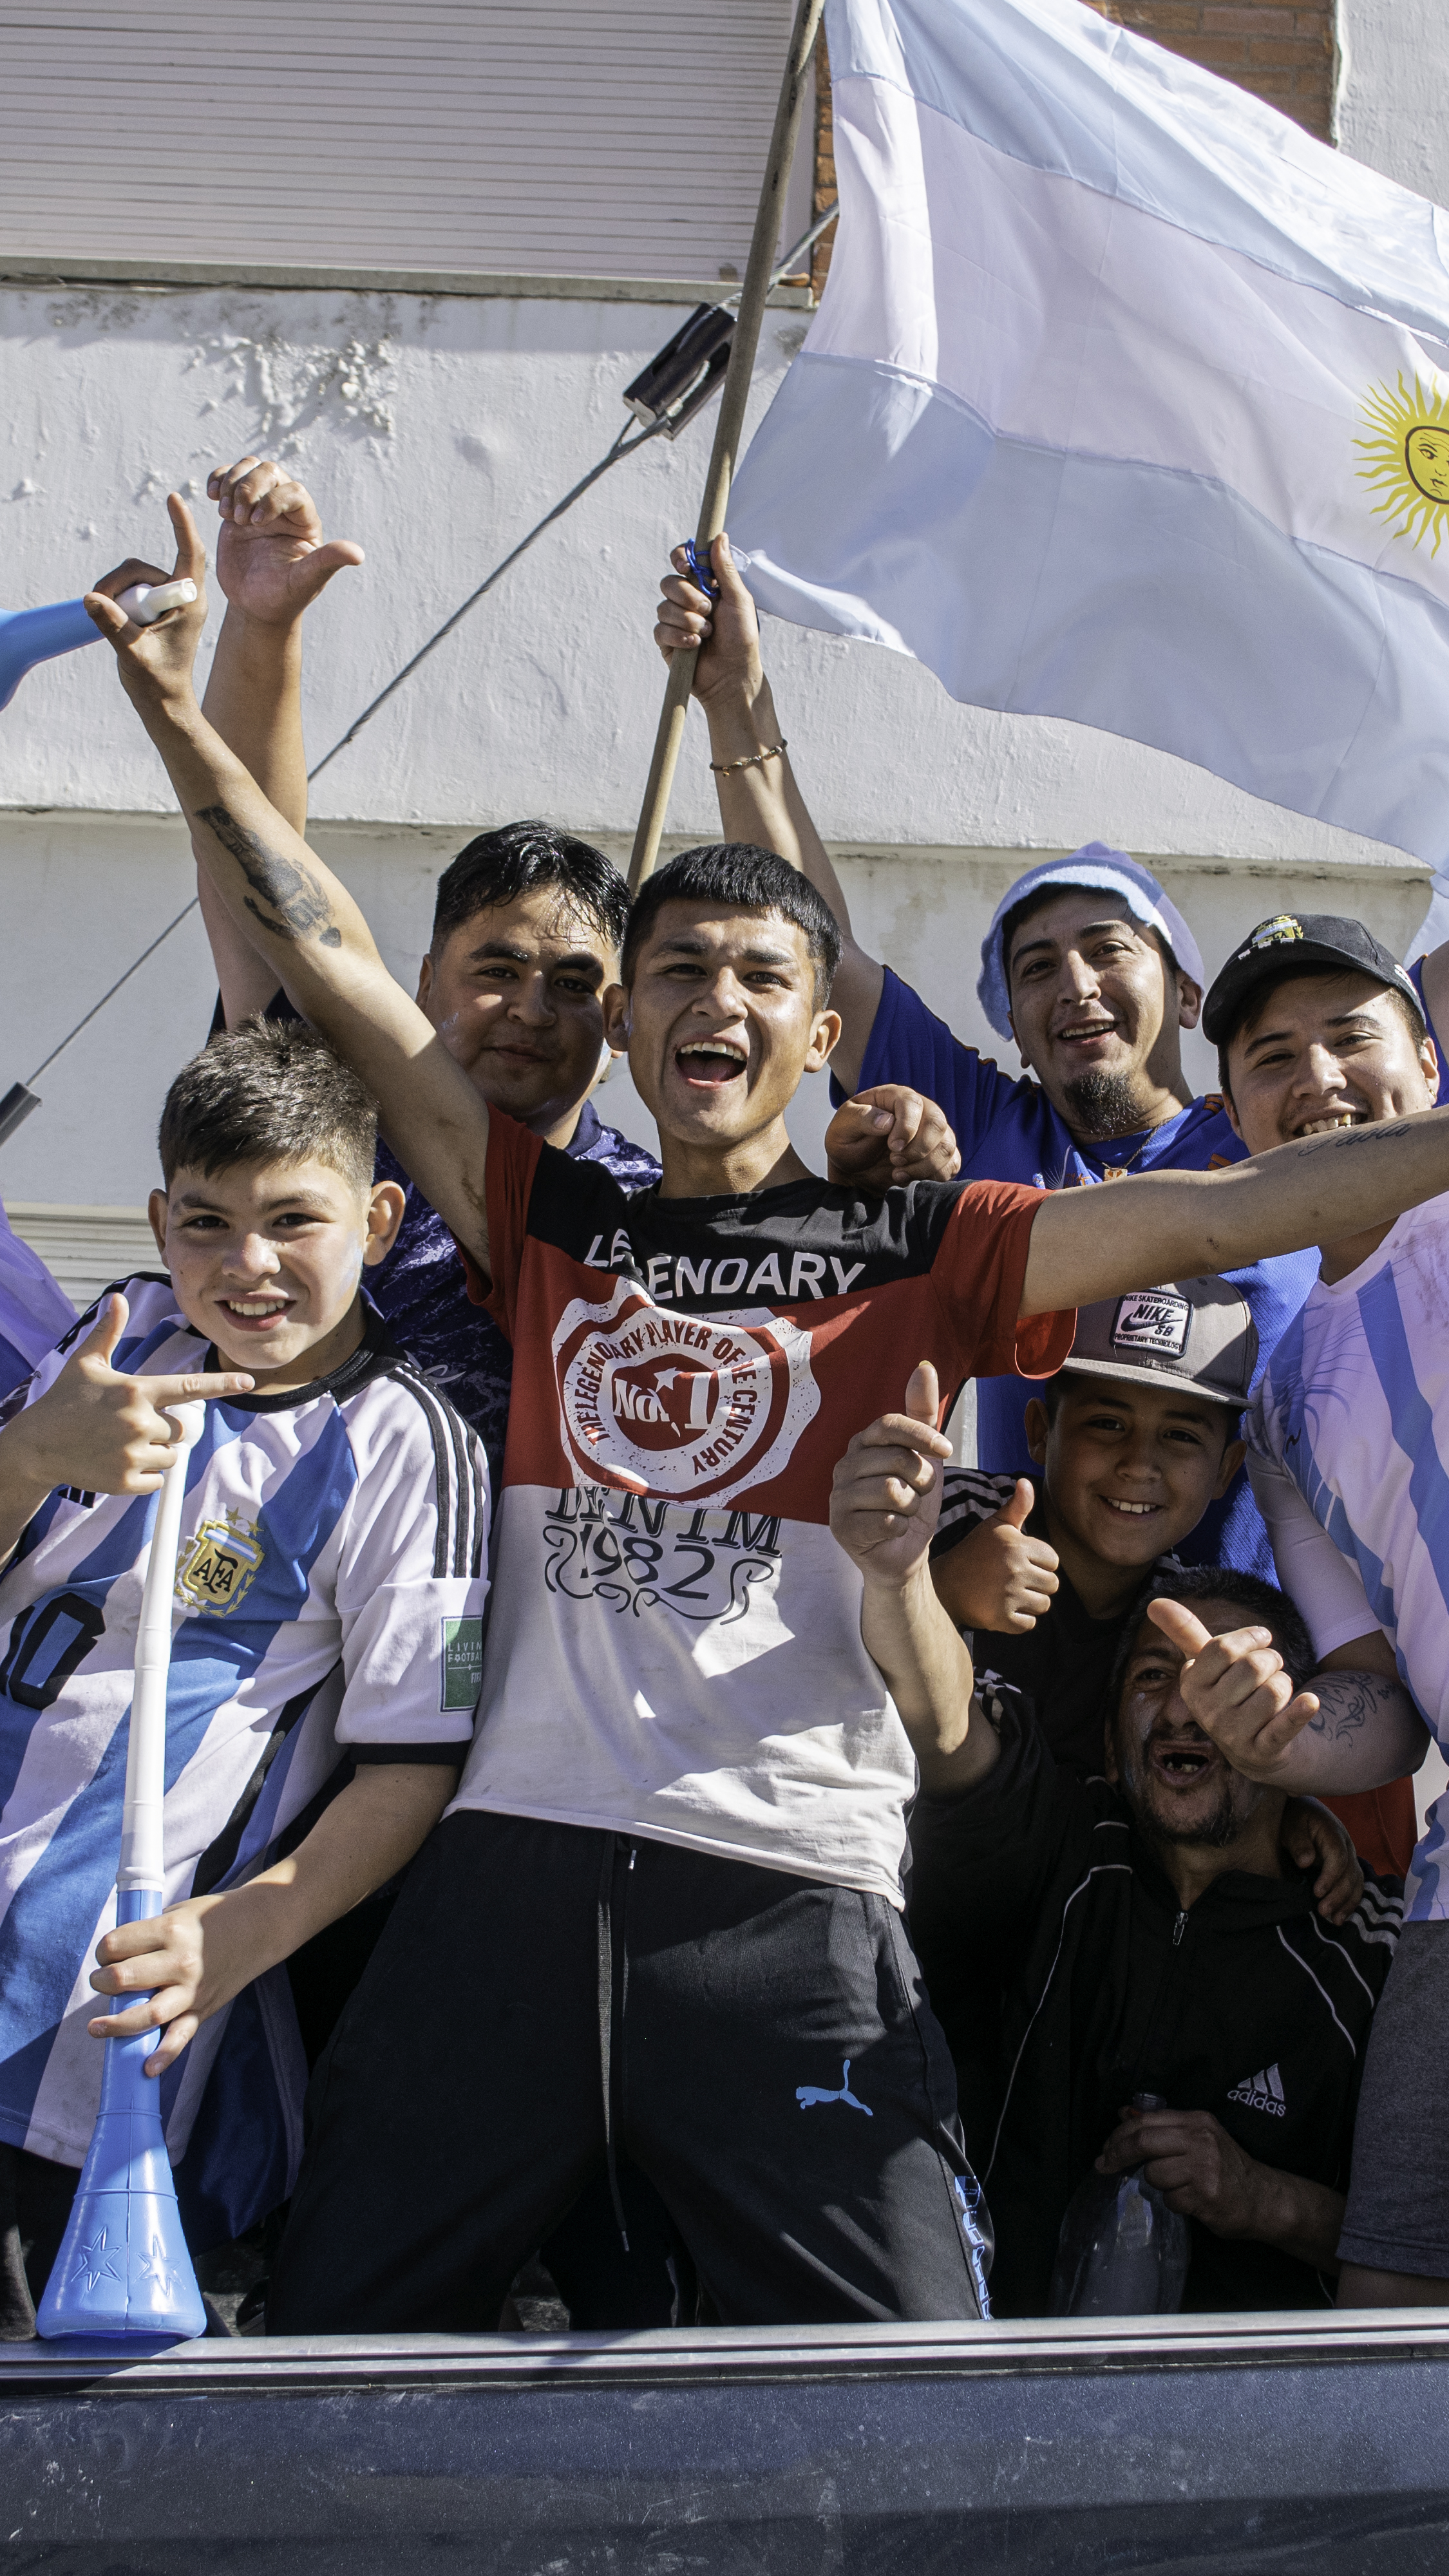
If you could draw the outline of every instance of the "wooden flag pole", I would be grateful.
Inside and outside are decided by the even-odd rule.
[[[696,544],[704,552],[723,529],[763,315],[768,295],[786,187],[796,145],[804,97],[805,79],[825,0],[797,0],[796,12],[747,265],[696,535]],[[665,697],[629,869],[628,885],[633,893],[654,870],[688,710],[697,651],[677,648],[670,659]]]

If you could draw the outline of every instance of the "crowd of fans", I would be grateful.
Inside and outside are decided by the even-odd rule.
[[[325,542],[309,495],[251,457],[212,479],[225,618],[202,708],[190,678],[206,612],[200,539],[176,498],[177,571],[204,595],[143,630],[114,601],[158,568],[129,561],[99,583],[91,606],[190,824],[220,993],[210,1040],[170,1086],[150,1213],[161,1263],[77,1318],[23,1245],[0,1241],[0,2335],[29,2336],[90,2138],[104,2037],[149,2030],[182,2212],[204,2278],[254,2277],[250,2320],[275,2332],[496,2329],[541,2277],[578,2328],[1040,2316],[1059,2303],[1064,2225],[1090,2178],[1126,2177],[1190,2226],[1183,2304],[1203,2311],[1449,2302],[1449,2177],[1431,2069],[1449,2012],[1441,1822],[1417,1833],[1413,1773],[1448,1728],[1449,1112],[1435,1109],[1449,951],[1404,968],[1355,920],[1281,912],[1246,933],[1210,988],[1192,930],[1145,868],[1097,841],[1019,878],[988,927],[977,992],[1023,1075],[983,1058],[862,947],[785,752],[749,598],[721,539],[708,598],[677,555],[657,612],[660,649],[695,646],[725,839],[669,862],[634,898],[598,850],[543,821],[483,832],[444,871],[414,1001],[390,976],[353,901],[306,844],[300,635],[307,604],[360,550]],[[113,1888],[138,1600],[176,1401],[209,1400],[188,1472],[168,1718],[165,1912],[118,1926]],[[822,1179],[793,1150],[784,1117],[799,1080],[829,1063],[836,1103]],[[610,1054],[622,1054],[659,1130],[658,1163],[592,1105]],[[1219,1092],[1192,1097],[1180,1037],[1200,1021],[1219,1054]],[[974,1377],[979,1465],[957,1467],[942,1421]]]

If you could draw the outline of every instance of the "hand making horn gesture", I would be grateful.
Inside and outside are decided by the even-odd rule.
[[[363,563],[363,548],[349,540],[325,540],[318,511],[309,491],[275,462],[248,455],[226,469],[210,473],[207,494],[217,502],[221,521],[216,550],[216,580],[231,606],[256,624],[290,626],[338,571]]]
[[[1149,1617],[1185,1657],[1179,1684],[1184,1705],[1231,1765],[1254,1779],[1271,1778],[1273,1765],[1285,1756],[1298,1736],[1319,1715],[1320,1703],[1314,1692],[1297,1690],[1267,1628],[1253,1625],[1214,1636],[1186,1605],[1158,1599],[1149,1605]]]
[[[253,1378],[237,1372],[130,1375],[112,1365],[130,1315],[124,1295],[108,1295],[89,1334],[74,1349],[51,1387],[6,1427],[0,1452],[8,1477],[24,1478],[46,1493],[60,1486],[129,1496],[158,1492],[180,1436],[179,1426],[164,1408],[181,1402],[238,1395],[251,1390]]]

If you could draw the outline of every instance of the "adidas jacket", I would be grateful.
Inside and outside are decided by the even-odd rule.
[[[955,1798],[919,1797],[913,1812],[910,1922],[932,1999],[957,2059],[968,2148],[987,2191],[998,2239],[990,2293],[998,2317],[1044,2314],[1061,2219],[1071,2196],[1134,2092],[1155,2091],[1173,2108],[1206,2110],[1258,2161],[1344,2191],[1370,2017],[1391,1965],[1402,1906],[1397,1881],[1369,1879],[1355,1916],[1336,1928],[1315,1913],[1309,1876],[1294,1872],[1280,1880],[1228,1872],[1185,1913],[1118,1793],[1100,1778],[1082,1782],[1057,1767],[1015,1693],[1000,1694],[1002,1759],[982,1787]],[[1297,2260],[1265,2245],[1222,2240],[1194,2222],[1194,2252],[1183,2306],[1196,2311],[1296,2308],[1332,2302],[1333,2285]]]

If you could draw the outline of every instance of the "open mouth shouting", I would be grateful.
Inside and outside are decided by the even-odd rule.
[[[725,1037],[711,1037],[686,1041],[675,1049],[675,1066],[690,1090],[716,1091],[746,1074],[748,1067],[748,1049],[743,1041]]]
[[[1147,1745],[1147,1763],[1152,1774],[1172,1789],[1181,1790],[1193,1787],[1217,1766],[1220,1759],[1215,1748],[1200,1735],[1182,1737],[1154,1734]]]

